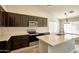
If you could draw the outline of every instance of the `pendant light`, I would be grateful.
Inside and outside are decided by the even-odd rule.
[[[68,14],[69,12],[69,14],[75,12],[72,10],[70,11],[67,13],[66,11],[64,14],[66,17],[66,24],[70,24],[69,20],[68,19]]]
[[[70,24],[68,20],[68,14],[66,13],[64,13],[66,17],[66,24]]]

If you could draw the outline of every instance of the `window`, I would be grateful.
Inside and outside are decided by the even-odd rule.
[[[70,24],[64,24],[64,32],[67,33],[73,33],[78,34],[79,32],[79,22],[70,22]]]

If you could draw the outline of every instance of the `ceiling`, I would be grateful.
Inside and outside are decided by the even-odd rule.
[[[10,10],[8,11],[14,10],[27,9],[27,7],[32,8],[34,7],[35,8],[39,9],[44,12],[48,14],[49,16],[58,18],[62,19],[60,18],[65,18],[66,16],[64,14],[65,12],[68,13],[68,17],[79,16],[79,5],[49,5],[51,6],[45,5],[5,5],[6,10]],[[74,11],[74,13],[69,13],[69,11]],[[16,8],[15,9],[15,7],[16,7]]]

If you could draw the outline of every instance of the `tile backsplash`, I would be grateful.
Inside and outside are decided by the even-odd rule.
[[[41,33],[42,32],[48,32],[48,27],[0,27],[0,35],[19,35],[28,34],[27,31],[27,29],[35,29],[36,31]]]

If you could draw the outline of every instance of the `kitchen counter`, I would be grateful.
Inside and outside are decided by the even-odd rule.
[[[8,41],[12,35],[13,36],[24,35],[35,36],[40,36],[48,34],[48,32],[44,33],[40,33],[32,34],[27,33],[25,34],[10,34],[0,35],[0,41]]]
[[[75,38],[78,38],[79,36],[75,35],[66,34],[64,35],[57,35],[51,34],[49,35],[40,36],[38,37],[39,39],[39,52],[50,53],[69,53],[75,50]]]
[[[48,44],[52,46],[54,46],[62,43],[68,41],[79,37],[79,36],[75,35],[66,34],[64,35],[56,35],[53,34],[49,35],[39,36],[38,38]]]
[[[8,41],[9,40],[11,36],[18,36],[20,34],[15,34],[17,35],[0,35],[0,41]],[[29,35],[27,34],[22,34],[25,35]]]
[[[8,41],[9,40],[11,36],[9,35],[0,35],[0,41]]]

